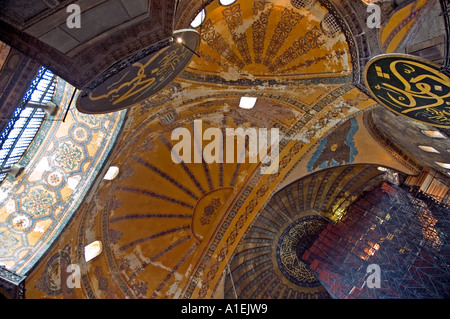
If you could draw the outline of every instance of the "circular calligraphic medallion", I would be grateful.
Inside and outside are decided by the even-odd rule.
[[[450,128],[450,79],[440,71],[440,66],[432,62],[414,56],[402,54],[383,54],[372,59],[367,63],[364,73],[364,80],[373,97],[382,105],[392,111],[413,120],[437,127]]]
[[[321,231],[326,227],[328,222],[316,216],[307,216],[297,220],[292,223],[284,230],[279,239],[277,244],[276,257],[279,269],[288,280],[297,285],[303,287],[317,287],[321,285],[315,275],[310,271],[308,267],[303,261],[301,256],[313,243]]]
[[[157,43],[152,46],[138,52],[115,64],[93,80],[84,88],[77,100],[77,108],[80,112],[93,114],[113,112],[130,107],[148,98],[165,87],[182,72],[189,63],[198,48],[200,41],[199,33],[192,29],[182,29],[174,32],[172,37]]]

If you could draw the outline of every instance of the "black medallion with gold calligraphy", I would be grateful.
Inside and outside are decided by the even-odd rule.
[[[85,87],[77,101],[77,109],[84,113],[109,113],[130,107],[148,98],[165,87],[175,79],[185,68],[198,48],[200,41],[198,31],[191,29],[182,29],[174,32],[173,39],[164,40],[121,61],[109,68]]]
[[[282,233],[277,243],[276,257],[279,268],[283,275],[291,282],[301,287],[319,287],[321,284],[314,274],[302,260],[303,253],[310,248],[322,230],[327,226],[328,222],[322,218],[315,215],[310,215],[298,219],[289,225]]]
[[[365,68],[364,76],[366,85],[375,99],[382,105],[394,112],[413,120],[437,127],[450,128],[450,80],[445,74],[441,73],[437,64],[411,55],[399,54],[384,54],[374,58],[368,62]]]

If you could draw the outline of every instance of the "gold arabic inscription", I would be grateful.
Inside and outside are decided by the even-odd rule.
[[[381,104],[396,113],[421,122],[430,125],[441,127],[450,127],[450,80],[445,74],[441,73],[438,66],[430,62],[412,56],[404,55],[389,55],[385,54],[375,58],[367,64],[365,74],[365,80],[367,86],[376,100]]]

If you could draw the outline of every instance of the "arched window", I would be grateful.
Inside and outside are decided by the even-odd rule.
[[[338,34],[341,29],[337,21],[333,15],[328,12],[321,23],[321,27],[323,32],[328,36],[332,37]]]
[[[84,249],[85,261],[88,262],[96,257],[100,255],[103,249],[103,246],[101,241],[95,241],[90,244],[84,247]]]
[[[43,110],[52,99],[56,84],[56,77],[51,71],[41,67],[37,73],[28,90],[25,94],[20,104],[16,109],[12,117],[3,130],[0,135],[0,183],[5,178],[12,166],[18,162],[26,151],[39,129],[47,113]]]
[[[112,180],[116,178],[119,172],[119,168],[116,166],[110,166],[105,174],[103,179],[106,180]]]
[[[301,8],[308,9],[314,4],[316,0],[291,0],[292,5],[296,8],[299,9],[303,9]]]
[[[192,28],[196,28],[200,26],[203,22],[206,14],[205,9],[202,9],[197,15],[191,23],[191,26]]]
[[[237,0],[219,0],[220,4],[224,6],[226,6],[231,4],[235,2]]]

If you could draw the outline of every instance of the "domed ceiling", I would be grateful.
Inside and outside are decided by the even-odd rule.
[[[111,165],[119,166],[120,172],[114,181],[97,180],[77,212],[60,237],[27,277],[27,298],[205,298],[220,296],[221,285],[230,286],[223,275],[228,265],[239,273],[235,255],[242,252],[242,237],[249,238],[257,225],[252,223],[257,215],[264,216],[268,202],[284,178],[317,141],[338,125],[363,110],[374,108],[376,103],[351,83],[355,69],[352,50],[339,18],[328,1],[239,1],[225,7],[214,1],[207,6],[205,21],[197,28],[201,36],[199,57],[195,56],[186,70],[166,88],[128,110],[122,131],[102,173]],[[175,128],[184,128],[190,133],[194,152],[201,151],[200,142],[195,139],[195,120],[202,120],[202,133],[208,128],[267,128],[279,128],[279,168],[271,174],[260,174],[261,163],[250,163],[247,154],[243,163],[174,163],[171,157],[172,148],[177,142],[170,137]],[[69,289],[65,284],[64,265],[80,264],[82,274],[81,289]],[[103,242],[104,252],[90,262],[84,262],[83,247],[97,239]],[[308,288],[283,277],[307,296],[327,297],[326,293],[311,281]],[[300,228],[311,222],[300,218],[297,224],[276,226],[277,235],[287,239],[288,227]],[[258,97],[255,106],[250,110],[238,108],[241,96]],[[325,175],[323,185],[330,190],[339,183],[337,175]],[[373,177],[376,170],[364,168],[337,171],[342,179],[351,171],[356,174],[362,170]],[[250,276],[240,282],[240,288],[256,277]],[[293,292],[289,297],[304,296]],[[336,198],[330,193],[329,202]],[[316,232],[320,225],[313,225]]]
[[[25,167],[24,172],[16,179],[9,177],[3,181],[0,190],[0,232],[2,240],[2,248],[0,254],[0,262],[21,275],[27,273],[57,237],[68,222],[88,191],[93,179],[98,173],[120,130],[124,117],[124,113],[107,114],[96,116],[87,116],[71,108],[63,122],[64,114],[63,110],[69,106],[71,85],[59,79],[53,99],[60,106],[60,110],[56,116],[47,118],[19,165]]]
[[[338,221],[340,217],[340,213],[366,188],[380,180],[381,174],[375,166],[359,165],[327,169],[321,172],[310,175],[288,185],[276,193],[260,212],[237,247],[232,258],[225,278],[224,291],[224,298],[241,298],[245,299],[262,298],[281,298],[285,299],[314,298],[329,298],[328,294],[302,260],[302,255],[328,223]]]
[[[188,71],[205,75],[207,79],[215,79],[219,81],[258,81],[268,80],[276,78],[280,80],[316,78],[320,84],[319,78],[328,79],[324,81],[340,81],[336,78],[348,76],[352,71],[348,45],[339,23],[333,15],[317,1],[291,1],[287,0],[274,2],[264,0],[260,1],[238,1],[228,6],[221,6],[219,1],[215,1],[206,8],[207,17],[198,29],[201,34],[202,44],[200,51],[200,58],[195,58]]]

